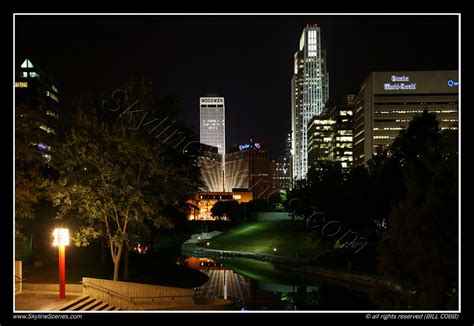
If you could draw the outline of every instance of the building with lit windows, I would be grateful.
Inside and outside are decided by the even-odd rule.
[[[290,189],[291,185],[290,165],[290,161],[288,157],[281,157],[276,160],[272,160],[271,165],[271,177],[272,191],[277,190],[286,190]]]
[[[355,166],[366,163],[378,149],[386,149],[398,135],[403,128],[407,128],[410,121],[416,115],[420,115],[425,109],[436,114],[439,120],[441,129],[458,129],[458,95],[459,77],[457,69],[449,71],[418,71],[372,72],[362,84],[359,92],[354,101],[353,131],[354,137],[353,153]]]
[[[208,95],[208,97],[200,97],[200,143],[217,147],[219,154],[225,155],[226,150],[225,145],[225,106],[224,97],[217,97],[217,95]]]
[[[33,63],[30,59],[26,58],[16,70],[15,89],[15,106],[24,105],[30,109],[39,112],[40,121],[38,121],[36,126],[44,131],[44,141],[37,144],[33,144],[38,150],[42,151],[44,157],[47,162],[51,159],[51,148],[49,139],[57,134],[57,130],[59,126],[59,95],[58,84],[40,67]]]
[[[320,28],[315,25],[314,26],[308,25],[303,31],[301,36],[299,49],[294,56],[294,75],[291,82],[292,104],[292,168],[293,178],[298,179],[302,179],[306,177],[308,166],[308,146],[307,142],[308,136],[308,124],[313,117],[322,113],[325,103],[328,99],[329,95],[329,79],[326,69],[326,64],[325,51],[321,49],[321,41]]]
[[[323,111],[323,114],[315,116],[310,120],[308,128],[308,163],[309,167],[316,165],[319,161],[326,160],[331,160],[333,145],[334,136],[333,126],[335,122],[331,119],[327,113]]]
[[[270,162],[267,150],[261,142],[256,142],[251,139],[248,144],[243,144],[238,146],[234,146],[226,156],[225,161],[225,187],[226,191],[231,191],[234,189],[245,189],[252,192],[254,199],[258,199],[263,198],[268,195],[271,190],[270,171]]]
[[[253,200],[253,196],[252,192],[242,191],[237,191],[233,192],[200,192],[195,194],[194,198],[188,201],[192,209],[190,211],[188,216],[188,220],[217,220],[212,215],[211,208],[219,201],[236,201],[239,203],[247,203]],[[227,221],[227,216],[222,219]]]
[[[333,139],[332,160],[340,162],[343,169],[351,167],[353,162],[353,110],[352,106],[355,95],[349,93],[346,97],[346,103],[342,105],[336,105],[329,109],[328,114],[330,119],[334,121],[333,127],[334,132]]]
[[[308,162],[309,166],[317,165],[319,161],[326,160],[340,162],[343,169],[352,167],[353,155],[352,148],[353,144],[352,127],[352,101],[355,96],[351,94],[347,96],[345,104],[339,105],[331,105],[326,108],[321,115],[316,116],[312,118],[308,126]]]

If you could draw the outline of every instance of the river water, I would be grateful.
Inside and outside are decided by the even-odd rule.
[[[368,293],[362,289],[354,289],[350,287],[333,284],[326,281],[319,281],[309,280],[303,276],[288,272],[275,269],[273,265],[269,263],[250,259],[238,258],[215,260],[210,258],[183,256],[178,260],[178,264],[196,269],[208,276],[210,280],[196,288],[196,295],[200,297],[229,299],[235,303],[235,308],[241,310],[304,310],[308,311],[321,310],[368,310],[377,308],[372,301]]]

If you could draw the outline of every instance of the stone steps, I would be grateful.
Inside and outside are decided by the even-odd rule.
[[[121,310],[116,307],[105,302],[100,301],[93,297],[87,296],[82,296],[69,302],[63,307],[58,310],[63,311],[112,311]]]

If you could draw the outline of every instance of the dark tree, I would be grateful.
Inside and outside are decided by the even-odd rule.
[[[211,209],[212,216],[222,218],[226,216],[233,222],[243,219],[243,207],[237,202],[239,201],[232,200],[228,201],[217,201]]]
[[[441,132],[435,115],[426,112],[413,120],[406,131],[401,132],[390,150],[403,168],[403,178],[407,193],[390,212],[388,217],[389,237],[380,244],[380,270],[390,277],[407,289],[415,291],[414,308],[425,309],[440,309],[457,308],[458,224],[458,171],[457,132],[453,131]]]
[[[126,84],[123,89],[112,93],[112,101],[97,100],[95,107],[92,102],[81,104],[66,135],[66,139],[59,148],[53,160],[53,164],[60,176],[58,180],[50,184],[49,193],[54,205],[59,207],[58,219],[72,215],[81,220],[82,225],[75,233],[75,245],[89,245],[89,239],[104,236],[107,241],[114,264],[114,280],[118,279],[120,262],[124,245],[128,242],[130,229],[172,227],[174,222],[170,217],[170,211],[186,214],[187,207],[186,202],[202,184],[199,169],[194,159],[185,152],[182,144],[187,135],[173,117],[173,110],[165,110],[155,107],[150,84],[144,81],[133,81]]]

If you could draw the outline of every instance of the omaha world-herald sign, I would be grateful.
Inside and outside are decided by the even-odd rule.
[[[390,79],[391,82],[387,83],[384,83],[384,90],[416,90],[416,83],[410,81],[410,77],[405,75],[398,76],[396,75],[392,75]]]

